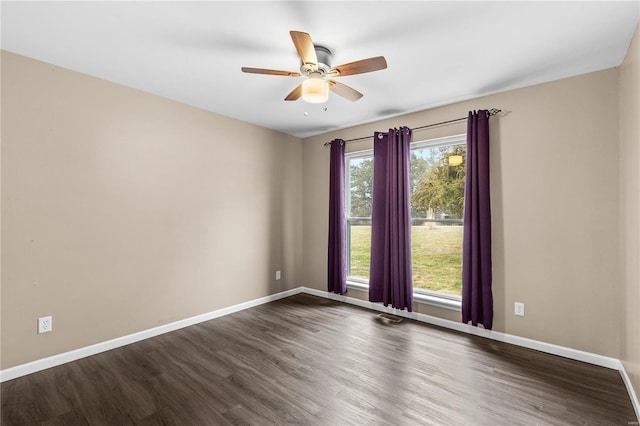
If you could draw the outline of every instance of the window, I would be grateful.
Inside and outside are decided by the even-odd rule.
[[[464,199],[466,155],[466,134],[412,143],[411,154],[411,172],[412,258],[414,294],[419,301],[421,295],[459,301],[461,293],[462,243],[463,228],[462,224]],[[373,180],[373,150],[346,154],[346,181],[347,253],[348,281],[364,285],[368,284],[371,231],[371,215]]]

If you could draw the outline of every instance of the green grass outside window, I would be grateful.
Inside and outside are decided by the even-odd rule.
[[[462,241],[463,230],[462,226],[432,226],[428,225],[412,226],[412,244],[413,274],[414,288],[441,292],[453,295],[461,295]],[[350,276],[367,279],[369,274],[370,242],[371,227],[367,225],[353,225],[351,229],[351,271]]]

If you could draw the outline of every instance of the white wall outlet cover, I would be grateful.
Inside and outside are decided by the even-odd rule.
[[[525,308],[524,303],[516,302],[514,302],[514,314],[518,316],[524,316],[525,314]]]
[[[281,271],[276,271],[276,272],[275,276],[276,280],[280,280],[281,278]]]
[[[52,317],[50,316],[46,316],[48,317],[44,317],[38,318],[38,334],[46,333],[52,331]]]

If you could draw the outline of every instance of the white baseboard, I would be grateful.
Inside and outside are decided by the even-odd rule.
[[[624,365],[621,361],[620,366],[620,370],[619,370],[632,402],[635,412],[636,416],[640,421],[640,403],[637,395],[634,390],[633,386],[624,366]]]
[[[235,305],[149,329],[96,344],[23,364],[0,371],[0,383],[33,373],[113,349],[193,325],[253,307],[286,297],[301,293],[303,288],[299,287],[294,289],[285,291],[257,299]]]
[[[595,354],[565,347],[499,332],[494,331],[428,315],[385,307],[380,304],[309,288],[303,287],[301,292],[317,296],[331,299],[411,319],[450,329],[467,333],[544,352],[613,369],[619,370],[621,362],[617,359]]]
[[[636,415],[640,420],[640,404],[629,377],[622,363],[619,359],[604,356],[557,345],[511,335],[440,318],[428,315],[385,307],[380,304],[310,288],[302,287],[302,292],[308,294],[343,302],[362,307],[403,317],[408,318],[438,326],[479,336],[531,349],[616,370],[620,372],[634,408]]]
[[[627,389],[637,416],[640,420],[640,404],[629,377],[621,361],[617,359],[548,343],[511,335],[423,314],[388,308],[376,303],[305,287],[300,287],[221,309],[139,332],[23,364],[0,371],[0,383],[123,346],[243,310],[301,293],[305,293],[407,318],[442,327],[552,354],[612,369],[619,371]]]

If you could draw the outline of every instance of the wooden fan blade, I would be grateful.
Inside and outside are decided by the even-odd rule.
[[[351,101],[355,101],[363,97],[363,94],[352,88],[346,85],[332,80],[328,80],[329,88],[331,91]]]
[[[297,72],[286,71],[278,70],[266,69],[258,68],[242,67],[241,70],[246,73],[264,74],[271,75],[285,76],[294,77],[298,77],[302,75]]]
[[[303,63],[308,64],[312,64],[317,65],[317,57],[313,43],[309,34],[302,32],[294,31],[290,31],[291,38],[301,59]]]
[[[329,70],[328,74],[335,76],[345,76],[370,72],[388,68],[385,58],[383,56],[379,56],[361,60],[337,66]]]
[[[302,94],[302,85],[298,85],[292,92],[290,92],[284,100],[287,101],[294,101],[300,98]]]

